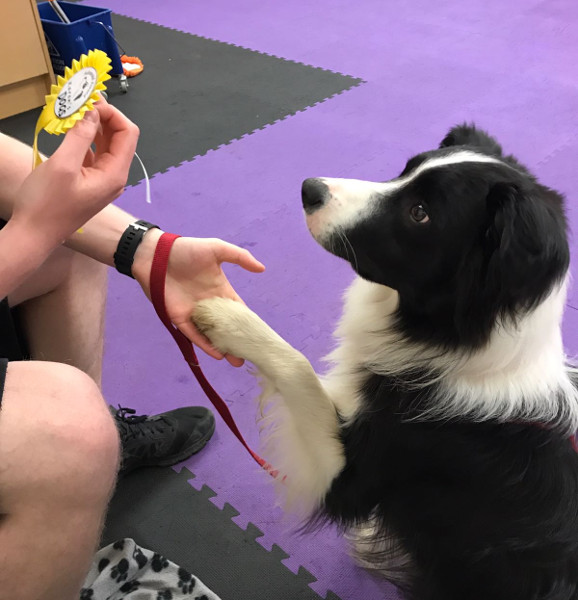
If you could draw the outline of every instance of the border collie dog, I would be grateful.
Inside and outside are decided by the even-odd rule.
[[[578,424],[578,400],[575,371],[567,363],[560,334],[570,259],[562,195],[542,184],[487,133],[465,124],[451,129],[438,149],[416,155],[397,178],[382,183],[330,178],[308,179],[303,183],[302,198],[308,228],[321,247],[349,262],[358,276],[348,290],[328,373],[318,377],[308,361],[243,304],[216,298],[200,302],[193,319],[219,349],[253,362],[262,378],[261,417],[266,458],[283,474],[278,479],[289,506],[301,512],[310,526],[334,521],[352,541],[357,560],[397,583],[406,598],[422,600],[578,600],[578,457],[572,439]]]

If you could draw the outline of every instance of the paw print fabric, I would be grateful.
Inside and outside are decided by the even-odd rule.
[[[139,547],[131,538],[125,538],[100,550],[94,558],[92,567],[85,581],[79,600],[172,600],[219,600],[219,597],[210,590],[196,577],[158,553]]]

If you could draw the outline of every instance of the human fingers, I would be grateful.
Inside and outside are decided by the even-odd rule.
[[[134,155],[139,135],[139,128],[116,108],[106,102],[98,102],[95,106],[99,113],[102,126],[102,134],[98,135],[96,140],[97,148],[96,154],[97,160],[95,166],[103,170],[114,168],[123,173],[128,171]]]
[[[213,346],[208,338],[199,332],[199,331],[195,326],[192,321],[189,322],[179,323],[178,328],[191,342],[213,358],[220,360],[225,356],[220,352]]]
[[[194,344],[210,356],[220,361],[224,357],[232,367],[242,367],[245,361],[242,359],[229,354],[224,355],[213,347],[209,339],[198,331],[192,322],[189,324],[185,324],[179,328],[189,339]]]
[[[82,167],[88,168],[93,166],[95,160],[95,156],[93,150],[89,148],[85,156]]]
[[[60,162],[73,172],[78,171],[83,165],[86,155],[90,148],[97,134],[100,123],[100,115],[96,110],[86,112],[82,120],[79,121],[67,132],[63,141],[52,157],[56,161]]]
[[[225,358],[229,363],[231,366],[236,367],[242,367],[245,362],[244,360],[238,357],[229,354],[225,354]]]
[[[102,124],[101,122],[95,136],[94,142],[95,152],[95,156],[99,151],[99,149],[102,149],[105,145],[104,134]]]
[[[259,261],[248,251],[235,245],[218,239],[215,243],[216,243],[215,253],[219,262],[226,262],[236,264],[249,271],[255,273],[259,273],[265,271],[265,266]]]

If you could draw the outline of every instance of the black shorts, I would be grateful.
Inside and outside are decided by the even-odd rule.
[[[8,361],[13,361],[24,360],[28,358],[28,354],[24,338],[18,325],[18,319],[14,310],[10,309],[7,299],[5,297],[0,303],[0,407],[1,405],[7,366]]]
[[[19,324],[17,310],[11,309],[5,297],[0,303],[0,356],[13,361],[28,359],[28,354],[25,341]]]
[[[22,331],[18,324],[18,319],[15,311],[11,309],[6,297],[0,301],[0,407],[2,401],[7,365],[8,361],[24,360],[28,358],[28,351]],[[0,219],[0,228],[1,230],[7,222]]]
[[[5,383],[6,375],[7,371],[8,359],[4,358],[0,358],[0,411],[1,409]]]

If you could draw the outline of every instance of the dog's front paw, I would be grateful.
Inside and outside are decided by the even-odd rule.
[[[220,352],[233,355],[250,361],[254,360],[254,352],[259,336],[267,327],[259,317],[243,304],[233,300],[221,298],[210,298],[198,303],[193,314],[192,319],[197,328],[203,333]]]

